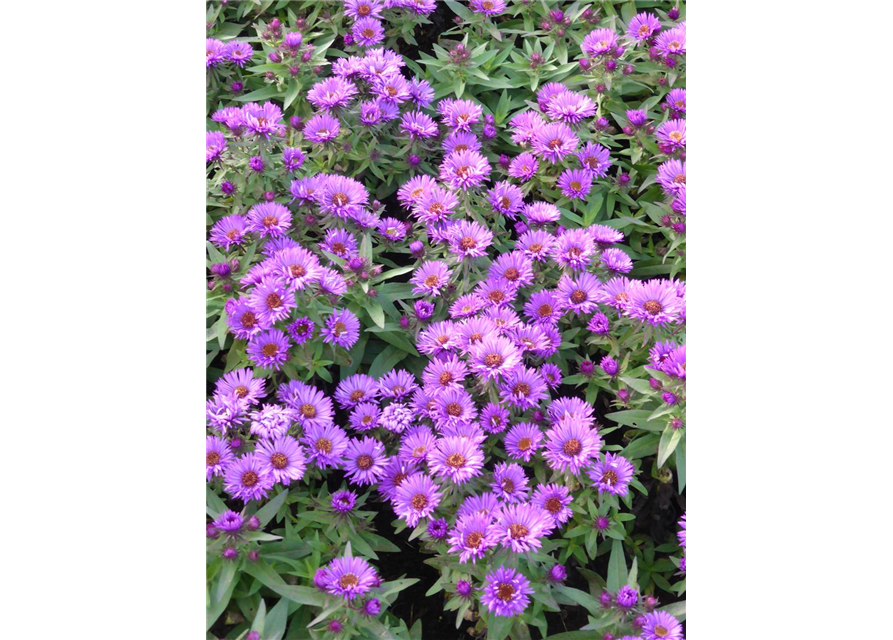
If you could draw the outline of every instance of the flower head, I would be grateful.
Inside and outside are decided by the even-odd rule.
[[[519,615],[526,609],[530,602],[529,595],[534,593],[527,578],[515,570],[502,566],[485,576],[484,593],[481,597],[481,603],[487,606],[488,610],[497,616],[510,617]]]

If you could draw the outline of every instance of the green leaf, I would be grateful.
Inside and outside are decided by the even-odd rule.
[[[686,466],[685,445],[684,441],[677,446],[675,453],[675,459],[679,490],[680,495],[683,491],[686,483]]]
[[[628,459],[634,459],[643,457],[654,454],[660,438],[660,435],[656,433],[650,433],[632,441],[623,451],[622,455]]]
[[[608,591],[615,592],[626,582],[628,576],[622,541],[616,540],[612,541],[612,549],[608,565],[608,571],[606,583]]]
[[[266,605],[262,597],[259,606],[253,622],[251,628],[252,631],[256,631],[262,635],[264,631],[266,615]]]
[[[280,96],[280,91],[274,84],[251,92],[247,94],[232,97],[232,100],[236,101],[247,102],[264,100]]]
[[[487,632],[486,640],[502,640],[508,636],[515,618],[509,617],[498,616],[491,614],[488,619]]]
[[[407,356],[406,352],[389,345],[376,357],[369,369],[368,375],[374,378],[378,378],[390,371],[402,360]]]
[[[270,611],[266,617],[264,632],[262,636],[265,640],[281,640],[285,634],[288,615],[289,601],[283,597]]]
[[[557,591],[583,607],[588,611],[594,615],[601,610],[600,602],[592,595],[581,590],[562,585],[553,588]]]
[[[669,457],[675,450],[682,438],[683,434],[682,429],[676,429],[668,425],[661,436],[658,449],[658,456],[657,461],[658,467],[662,467]]]
[[[384,312],[380,303],[374,300],[366,299],[364,302],[364,307],[369,314],[371,319],[378,327],[383,328],[385,327],[385,317]]]
[[[288,489],[283,489],[282,491],[255,514],[259,520],[262,528],[273,518],[287,498],[289,492]]]
[[[287,109],[298,96],[302,88],[302,84],[292,77],[289,84],[289,87],[285,95],[284,102],[284,109]]]

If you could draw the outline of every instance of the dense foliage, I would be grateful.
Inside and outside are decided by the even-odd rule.
[[[593,638],[683,638],[685,575],[685,6],[655,1],[598,2],[366,0],[327,3],[267,1],[210,3],[207,14],[208,370],[207,433],[208,638],[229,638]]]

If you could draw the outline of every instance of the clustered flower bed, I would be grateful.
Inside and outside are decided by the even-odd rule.
[[[676,640],[683,637],[685,574],[685,37],[684,6],[655,1],[584,3],[521,1],[348,0],[338,3],[271,1],[209,4],[207,49],[208,297],[207,505],[209,638],[608,638]]]

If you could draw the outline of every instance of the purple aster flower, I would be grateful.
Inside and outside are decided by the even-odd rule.
[[[654,279],[641,282],[629,292],[629,301],[625,309],[626,313],[630,316],[657,326],[671,322],[676,322],[679,318],[683,303],[676,293],[676,289],[670,281],[659,279]]]
[[[214,394],[216,395],[206,403],[206,418],[209,425],[220,433],[225,433],[229,428],[235,427],[245,422],[244,414],[248,406],[246,402],[233,395],[226,396]]]
[[[509,307],[491,307],[484,312],[484,317],[491,320],[495,324],[497,329],[500,333],[505,334],[511,331],[513,327],[520,325],[521,321],[517,314]]]
[[[442,430],[446,426],[473,422],[477,416],[477,411],[473,399],[468,392],[461,388],[450,388],[434,396],[435,404],[433,415],[435,426]]]
[[[409,135],[412,140],[419,140],[434,137],[438,135],[438,127],[434,120],[429,116],[420,111],[405,113],[401,121],[401,129]]]
[[[401,441],[399,452],[399,456],[401,460],[413,465],[417,465],[426,460],[431,451],[436,447],[436,440],[432,432],[429,428],[422,426],[406,432]]]
[[[506,10],[506,4],[504,0],[471,0],[470,5],[472,12],[479,13],[489,16],[497,15]]]
[[[313,335],[315,324],[307,317],[303,317],[286,326],[286,332],[294,341],[296,345],[304,345]]]
[[[600,367],[607,375],[613,376],[617,374],[619,370],[619,366],[615,359],[608,355],[607,355],[602,358],[600,363]]]
[[[434,186],[421,196],[417,202],[412,207],[413,212],[422,220],[429,223],[436,222],[442,222],[448,219],[455,211],[459,204],[459,200],[453,192],[438,186]]]
[[[514,251],[502,255],[495,261],[491,264],[489,275],[494,278],[506,280],[516,287],[523,287],[532,283],[534,278],[532,266],[532,261],[520,251]]]
[[[344,5],[344,14],[355,20],[368,17],[378,19],[382,19],[382,15],[383,5],[381,0],[345,0]]]
[[[321,188],[324,184],[327,176],[323,175],[312,176],[293,180],[290,184],[290,192],[294,198],[301,205],[307,206],[317,204],[319,197]]]
[[[381,412],[377,404],[372,402],[364,402],[355,406],[352,410],[349,419],[350,426],[354,429],[361,432],[370,430],[378,426],[379,417]]]
[[[483,454],[479,447],[469,440],[462,437],[447,437],[437,441],[436,448],[428,454],[429,469],[435,476],[448,477],[454,484],[463,484],[471,478],[480,475],[483,464]]]
[[[631,462],[618,454],[607,453],[604,461],[599,460],[589,472],[594,487],[598,488],[599,493],[609,493],[613,495],[625,496],[628,492],[628,485],[634,474],[634,468]]]
[[[490,306],[494,305],[500,307],[511,304],[515,299],[517,295],[517,286],[513,283],[503,277],[498,277],[490,276],[487,280],[479,282],[473,293],[478,296],[486,306]],[[474,336],[475,340],[470,340],[474,332],[469,332],[470,343],[478,342],[482,337],[482,335]],[[491,328],[496,329],[495,324]]]
[[[560,219],[561,215],[560,210],[553,203],[539,202],[535,202],[525,206],[524,213],[530,223],[536,225],[544,225],[549,223],[556,222]]]
[[[277,390],[277,398],[296,411],[296,420],[305,429],[312,425],[319,426],[329,425],[333,423],[333,408],[332,401],[316,388],[301,382],[294,380],[282,385]]]
[[[453,351],[457,349],[459,345],[458,334],[454,325],[451,321],[433,323],[419,334],[416,346],[420,352],[430,356],[434,356],[449,351]]]
[[[271,270],[274,276],[283,279],[288,286],[296,290],[302,290],[309,284],[318,280],[321,270],[318,258],[307,250],[299,246],[295,246],[278,251],[274,254]],[[292,292],[283,303],[290,307],[289,312],[294,306],[294,296]],[[267,279],[263,279],[258,286],[258,291],[264,284]],[[260,311],[260,305],[255,306]]]
[[[574,418],[582,422],[587,428],[592,427],[595,423],[594,414],[592,406],[579,398],[575,398],[561,397],[552,402],[548,408],[548,416],[552,422],[560,422],[567,418]]]
[[[686,216],[686,186],[683,184],[678,191],[675,198],[671,203],[671,209],[676,213],[683,216]]]
[[[578,314],[585,314],[597,309],[596,299],[602,283],[590,273],[583,272],[573,278],[563,275],[559,281],[557,290],[564,305]]]
[[[471,560],[474,565],[476,560],[484,557],[487,549],[495,546],[498,542],[490,530],[491,516],[473,512],[472,514],[458,516],[455,528],[451,531],[449,539],[450,546],[449,553],[459,553],[459,559],[462,564]]]
[[[379,391],[382,397],[401,399],[408,396],[418,388],[413,375],[404,370],[392,370],[379,381]]]
[[[379,43],[384,39],[384,30],[379,21],[371,17],[357,19],[351,30],[351,34],[355,40],[356,44],[362,47],[369,47]]]
[[[533,260],[539,262],[546,262],[553,248],[556,239],[551,234],[544,230],[532,230],[524,233],[518,240],[516,247],[516,251],[520,251]]]
[[[346,450],[345,475],[351,484],[375,484],[384,473],[387,459],[383,444],[374,438],[366,437],[362,439],[350,439]]]
[[[535,369],[519,366],[507,373],[499,386],[500,398],[502,402],[519,408],[523,410],[530,409],[538,406],[540,402],[548,397],[546,386],[540,375]]]
[[[283,161],[285,169],[289,172],[293,172],[300,168],[303,164],[305,159],[304,153],[298,148],[286,147],[283,151]]]
[[[494,493],[507,503],[515,503],[527,500],[530,492],[528,485],[528,480],[523,469],[517,463],[501,463],[496,465],[493,476],[493,480],[490,486]]]
[[[529,300],[524,306],[524,313],[531,321],[539,323],[548,323],[553,324],[558,322],[565,310],[564,303],[561,298],[551,291],[545,290],[540,290],[532,294]]]
[[[524,147],[528,143],[533,142],[534,134],[547,123],[540,114],[532,110],[528,110],[515,115],[510,122],[510,127],[513,131],[511,138],[514,143]],[[554,83],[549,83],[542,88],[539,95],[543,95],[543,91],[549,91],[549,87],[557,85],[563,90],[567,90],[565,86]],[[540,108],[545,109],[544,104]]]
[[[400,71],[395,71],[377,76],[372,82],[372,89],[374,94],[377,95],[380,102],[385,103],[394,107],[395,111],[399,110],[399,105],[410,99],[410,86]]]
[[[316,115],[307,122],[304,127],[303,132],[304,137],[312,142],[324,144],[335,139],[340,131],[340,123],[338,119],[326,113]]]
[[[686,183],[686,162],[675,159],[672,159],[658,166],[657,181],[667,195],[676,195]]]
[[[619,607],[623,609],[630,609],[637,604],[639,597],[638,590],[632,587],[624,585],[619,590],[616,597],[616,602]]]
[[[251,412],[250,416],[251,420],[250,432],[264,439],[274,439],[285,435],[298,417],[292,408],[274,404],[264,404],[260,410]]]
[[[249,368],[242,368],[230,372],[224,375],[216,384],[215,389],[215,393],[226,395],[233,394],[238,398],[249,404],[256,404],[265,394],[265,380],[253,377],[253,370]]]
[[[538,169],[538,161],[532,153],[528,152],[524,152],[512,159],[510,163],[508,172],[511,177],[516,178],[524,182],[529,181],[536,173]]]
[[[261,137],[270,139],[271,134],[282,134],[285,129],[282,119],[282,113],[280,107],[274,103],[267,102],[262,105],[255,103],[248,103],[242,108],[244,122],[249,131]]]
[[[504,566],[500,567],[486,576],[484,587],[484,593],[481,597],[481,603],[486,605],[489,612],[497,616],[512,617],[519,615],[526,609],[530,602],[529,595],[534,593],[527,578],[515,570]]]
[[[686,379],[686,349],[685,344],[673,350],[667,357],[661,366],[661,371],[671,377]]]
[[[395,457],[388,459],[381,477],[378,490],[387,500],[394,501],[398,489],[406,479],[412,472],[408,464]]]
[[[490,174],[491,168],[486,158],[476,151],[457,151],[447,155],[440,167],[440,180],[448,184],[454,189],[460,189],[464,190],[481,185]]]
[[[260,462],[262,470],[272,476],[275,480],[287,486],[293,480],[299,480],[303,477],[306,470],[306,458],[303,450],[295,438],[286,435],[273,440],[265,440],[260,442],[255,452]]]
[[[626,117],[630,124],[634,128],[640,128],[647,123],[647,114],[645,110],[626,110]]]
[[[509,424],[509,411],[497,404],[492,403],[488,403],[481,412],[479,420],[482,429],[488,433],[499,433],[505,430]]]
[[[540,538],[548,534],[554,527],[552,519],[548,514],[541,509],[529,503],[522,503],[513,505],[504,505],[490,528],[491,534],[506,548],[517,553],[532,551],[541,548]]]
[[[557,185],[562,191],[563,195],[571,199],[585,199],[591,190],[592,182],[592,175],[588,170],[582,169],[566,169],[558,179]]]
[[[214,527],[232,537],[237,536],[244,523],[242,516],[238,513],[231,510],[227,510],[221,514],[212,523]]]
[[[596,224],[587,228],[593,240],[599,248],[603,250],[609,248],[614,244],[622,241],[625,237],[623,233],[606,225],[600,225]]]
[[[677,535],[679,540],[680,545],[684,550],[686,547],[687,525],[687,510],[678,523],[680,530]]]
[[[509,339],[493,334],[486,336],[471,349],[471,369],[484,380],[495,379],[506,375],[521,364],[521,353]]]
[[[351,408],[362,402],[375,400],[378,395],[378,386],[374,379],[364,374],[354,374],[342,380],[338,385],[335,395],[336,401],[344,408]]]
[[[253,49],[249,43],[242,41],[232,41],[226,46],[225,55],[228,60],[240,68],[243,68],[253,55]]]
[[[622,249],[612,248],[603,251],[599,259],[609,272],[614,274],[623,273],[629,273],[633,268],[633,262],[627,254]]]
[[[630,279],[623,277],[616,277],[605,282],[598,295],[600,303],[609,305],[615,308],[623,310],[628,306],[632,293],[641,286],[639,281]]]
[[[552,390],[557,389],[562,384],[563,376],[562,370],[556,364],[550,363],[545,363],[540,368],[540,372],[548,387]]]
[[[353,510],[356,504],[357,496],[354,492],[347,490],[341,490],[331,494],[331,505],[334,510],[340,513],[347,513]]]
[[[225,58],[226,45],[221,41],[216,39],[208,38],[206,40],[206,67],[215,67]]]
[[[365,187],[355,179],[344,176],[335,175],[329,177],[321,187],[319,205],[322,212],[331,214],[339,218],[345,219],[365,208],[368,203],[369,195]]]
[[[678,620],[670,614],[664,611],[655,611],[645,615],[645,620],[642,630],[642,637],[646,640],[683,640],[683,632],[682,627]]]
[[[324,241],[318,245],[321,250],[337,256],[342,259],[347,260],[357,255],[358,244],[353,234],[343,229],[337,228],[332,228],[327,231]]]
[[[422,321],[428,320],[433,315],[434,309],[434,305],[427,301],[423,300],[419,300],[414,303],[414,312],[417,318]]]
[[[210,435],[206,437],[206,478],[209,482],[212,477],[220,476],[224,474],[225,470],[234,457],[228,443],[223,439],[216,436]]]
[[[347,291],[347,283],[342,275],[330,269],[324,268],[321,272],[319,279],[319,287],[320,293],[335,297],[339,297]]]
[[[664,56],[683,55],[686,53],[686,29],[683,22],[683,24],[662,33],[658,36],[655,42],[655,50],[660,54]]]
[[[467,294],[457,298],[455,302],[451,305],[449,313],[451,318],[458,319],[467,318],[475,315],[487,305],[477,294]]]
[[[239,498],[246,502],[266,498],[275,481],[271,474],[265,472],[259,458],[253,453],[249,453],[235,460],[226,468],[224,480],[224,487],[227,493],[235,498]]]
[[[246,349],[246,354],[251,362],[262,368],[279,370],[288,359],[288,351],[292,344],[281,330],[275,329],[270,329],[251,338]]]
[[[511,458],[523,460],[528,463],[532,457],[541,446],[543,435],[540,429],[534,424],[525,422],[517,424],[510,429],[505,438],[506,451]]]
[[[258,173],[262,173],[265,169],[263,159],[259,156],[253,156],[249,158],[249,168]]]
[[[551,468],[576,475],[588,462],[591,457],[597,455],[603,444],[598,433],[589,428],[583,421],[575,416],[567,416],[559,421],[550,429],[546,433],[546,445],[544,456]]]
[[[442,540],[446,538],[449,531],[449,527],[447,521],[442,518],[430,520],[427,526],[427,535],[434,540]]]
[[[666,146],[670,152],[686,147],[686,121],[683,119],[674,119],[663,123],[657,128],[656,135],[660,143]]]
[[[425,368],[422,377],[426,392],[432,395],[447,389],[462,389],[464,380],[467,374],[468,368],[466,363],[453,355],[442,359],[433,359]]]
[[[594,242],[586,229],[567,229],[557,237],[552,256],[560,266],[574,270],[583,270],[589,265],[595,253]]]
[[[212,162],[218,160],[227,145],[227,141],[223,133],[216,131],[206,131],[206,162]]]
[[[661,29],[660,22],[656,16],[647,12],[640,12],[633,17],[629,22],[626,34],[629,38],[637,42],[643,41],[651,37]]]
[[[294,294],[286,288],[284,282],[274,277],[265,277],[254,289],[248,299],[249,303],[263,323],[272,324],[289,316],[291,312],[296,306]]]
[[[345,453],[348,443],[346,432],[335,424],[321,425],[313,424],[305,427],[302,441],[306,448],[308,459],[320,469],[337,468],[344,464]]]
[[[326,321],[326,326],[321,332],[324,341],[328,344],[334,344],[349,349],[358,341],[359,337],[360,323],[357,317],[348,309],[335,309]]]
[[[579,143],[579,139],[570,127],[563,123],[550,123],[542,127],[535,132],[532,144],[534,153],[554,164],[558,162],[575,151]]]
[[[495,518],[501,510],[502,504],[496,494],[490,492],[474,495],[466,497],[457,511],[457,518],[461,518],[476,514],[486,516],[489,522]]]
[[[434,179],[426,175],[413,177],[401,186],[398,190],[397,194],[398,200],[404,207],[408,208],[421,201],[421,198],[437,185]]]
[[[473,125],[481,121],[482,113],[482,108],[471,100],[451,100],[449,101],[443,100],[439,106],[439,110],[443,118],[443,122],[452,129],[463,131],[470,131]]]
[[[583,165],[584,169],[591,173],[593,178],[597,178],[605,176],[608,170],[612,165],[609,150],[605,147],[596,143],[588,142],[584,148],[576,154]]]
[[[512,219],[516,219],[516,213],[520,211],[523,205],[523,194],[520,188],[506,181],[500,181],[495,184],[493,189],[488,192],[488,199],[494,212],[502,214]]]
[[[459,257],[460,261],[469,258],[480,257],[486,255],[486,248],[492,244],[493,235],[488,228],[475,221],[461,220],[451,226],[449,232],[450,251]]]
[[[434,261],[427,261],[415,270],[410,281],[414,286],[412,293],[435,296],[439,295],[442,289],[449,284],[451,273],[447,264],[441,261],[436,260]]]
[[[247,214],[248,230],[258,233],[260,237],[276,237],[282,235],[290,228],[292,221],[291,212],[283,205],[273,202],[265,202],[254,205]]]
[[[385,407],[380,414],[378,422],[380,426],[394,433],[401,433],[412,426],[416,416],[412,410],[407,405],[400,403],[392,403]]]
[[[441,501],[442,496],[437,486],[426,473],[416,473],[405,479],[397,489],[394,504],[395,513],[401,518],[405,520],[409,526],[415,527],[421,518],[426,518],[430,516]]]
[[[349,106],[358,91],[354,83],[341,77],[333,76],[316,83],[306,94],[306,98],[316,109],[324,112]]]
[[[234,214],[225,217],[218,221],[212,228],[210,234],[210,241],[216,246],[225,248],[227,251],[232,246],[241,244],[247,231],[246,219],[240,215]]]
[[[583,94],[566,90],[551,97],[548,101],[546,108],[547,115],[554,120],[558,120],[572,126],[579,125],[582,121],[595,115],[597,106],[590,98]]]
[[[413,78],[409,84],[409,91],[410,99],[418,108],[425,108],[429,107],[434,98],[435,94],[433,89],[429,83],[423,79]]]
[[[608,28],[600,28],[592,31],[585,36],[581,44],[582,51],[589,57],[595,57],[610,54],[617,48],[618,40],[616,33],[612,30]]]
[[[380,612],[381,608],[381,604],[378,598],[372,598],[365,601],[363,605],[362,610],[363,615],[370,617],[376,617]]]
[[[443,139],[442,147],[446,155],[460,151],[479,151],[482,145],[478,138],[473,133],[462,131],[452,131]]]
[[[326,589],[330,594],[339,596],[346,600],[352,600],[367,593],[376,582],[377,574],[365,559],[357,557],[341,557],[331,561],[327,567]]]
[[[556,526],[562,525],[572,518],[573,512],[570,506],[573,499],[567,487],[553,482],[552,484],[540,485],[535,490],[530,503],[541,509],[551,518]]]
[[[559,564],[552,567],[549,571],[546,577],[547,581],[554,584],[561,584],[567,579],[567,572],[564,565]]]
[[[667,95],[665,99],[665,104],[667,104],[674,114],[686,114],[686,89],[682,88],[678,88],[676,89],[672,89]]]

